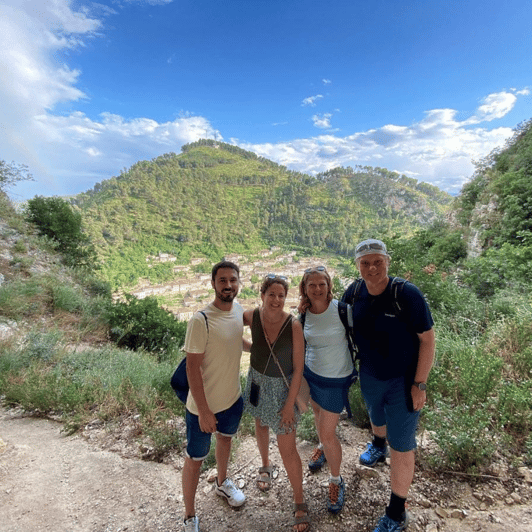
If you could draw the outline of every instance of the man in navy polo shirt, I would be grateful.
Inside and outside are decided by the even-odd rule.
[[[360,464],[372,467],[379,462],[384,462],[388,454],[387,440],[390,448],[391,498],[385,514],[380,520],[374,532],[398,532],[406,529],[408,520],[405,503],[414,474],[416,441],[415,437],[420,411],[426,403],[426,383],[434,360],[435,342],[432,317],[427,303],[423,295],[416,286],[409,282],[402,284],[396,295],[392,293],[392,278],[387,275],[391,259],[385,245],[381,240],[369,239],[358,244],[355,250],[355,260],[363,281],[355,297],[353,291],[355,282],[346,291],[342,299],[353,306],[354,336],[358,351],[361,390],[368,410],[373,432],[373,440],[360,457]]]

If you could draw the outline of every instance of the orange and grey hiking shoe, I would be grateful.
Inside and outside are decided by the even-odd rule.
[[[323,450],[324,449],[316,448],[313,453],[308,463],[308,466],[311,471],[316,471],[320,470],[326,461],[325,454]]]

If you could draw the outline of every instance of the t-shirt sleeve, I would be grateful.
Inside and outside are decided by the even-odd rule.
[[[205,353],[208,336],[204,317],[201,313],[197,312],[193,316],[188,323],[185,339],[184,347],[184,351],[188,353]]]
[[[414,330],[420,334],[429,330],[433,327],[434,323],[427,300],[421,291],[415,285],[408,283],[405,287],[405,294],[408,298],[408,302],[410,318],[412,321]]]

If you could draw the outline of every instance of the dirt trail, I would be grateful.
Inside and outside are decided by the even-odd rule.
[[[4,532],[28,532],[39,531],[70,532],[174,530],[178,514],[176,502],[178,475],[175,469],[161,464],[121,458],[118,454],[93,448],[81,437],[66,437],[61,434],[61,424],[43,419],[25,418],[12,418],[3,411],[0,418],[0,447],[0,529]]]
[[[0,409],[0,531],[5,532],[33,532],[42,531],[65,532],[181,532],[182,505],[180,480],[181,456],[162,464],[124,457],[118,453],[109,451],[79,435],[66,437],[61,432],[61,424],[49,420],[24,417],[15,412]],[[457,480],[443,481],[417,472],[411,499],[411,510],[415,520],[409,530],[423,532],[505,532],[513,530],[532,532],[532,488],[526,482],[505,487],[499,482],[472,487]],[[239,443],[232,469],[233,478],[242,484],[248,500],[242,509],[235,511],[214,495],[206,474],[201,477],[197,505],[202,532],[242,531],[247,530],[270,532],[290,530],[290,488],[282,467],[269,494],[261,494],[253,482],[259,462],[254,439],[248,437]],[[359,451],[363,448],[367,433],[342,422],[339,431],[345,449],[344,468],[348,489],[347,504],[339,517],[330,516],[324,508],[327,487],[328,469],[316,474],[305,473],[305,487],[311,511],[313,531],[326,532],[352,531],[371,532],[386,502],[389,491],[387,467],[364,472],[356,463]],[[310,443],[301,442],[299,446],[304,463],[312,449]],[[272,458],[275,464],[281,464],[276,447],[272,444]],[[508,500],[513,492],[519,492],[519,503],[513,504]],[[463,514],[461,519],[451,516],[452,510]],[[493,495],[482,502],[480,493]]]

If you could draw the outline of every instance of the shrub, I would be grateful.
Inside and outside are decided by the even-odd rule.
[[[54,357],[56,355],[61,334],[57,332],[42,333],[38,332],[30,332],[27,336],[24,342],[24,348],[20,356],[21,362],[26,366],[28,366],[30,362],[36,360],[44,362],[50,362]]]
[[[81,213],[73,211],[72,207],[64,199],[57,197],[44,198],[41,195],[29,200],[26,207],[26,217],[27,221],[35,224],[40,234],[53,240],[60,251],[64,254],[66,263],[72,266],[94,268],[96,264],[96,252],[87,235],[83,233]]]
[[[505,243],[499,248],[489,248],[482,256],[467,262],[461,276],[462,280],[468,285],[481,297],[492,297],[498,290],[509,288],[515,291],[523,289],[527,292],[527,281],[532,264],[532,246],[522,245],[518,246]]]
[[[527,439],[525,443],[525,463],[530,466],[532,465],[532,434],[530,434]]]
[[[309,410],[302,415],[298,424],[297,433],[298,437],[304,440],[311,442],[318,443],[319,439],[316,430],[314,419],[313,411],[309,407]]]
[[[181,348],[184,342],[187,324],[176,320],[172,313],[160,307],[155,297],[148,297],[144,299],[139,299],[127,293],[125,302],[119,301],[113,304],[108,311],[108,321],[111,328],[111,337],[118,345],[134,349],[145,349],[149,351],[158,353],[160,359],[165,359],[176,350]]]
[[[532,425],[532,380],[519,383],[509,381],[505,381],[499,392],[497,403],[497,411],[500,425],[505,431],[518,438],[525,434],[531,433]]]
[[[464,471],[477,471],[489,462],[496,449],[496,433],[492,431],[492,422],[489,405],[476,405],[458,404],[441,398],[435,401],[434,408],[428,409],[424,414],[426,421],[427,427],[432,433],[442,452],[441,456],[431,457],[436,467]]]
[[[359,384],[357,383],[350,387],[349,392],[349,401],[352,413],[354,423],[357,427],[366,429],[371,427],[369,417]]]
[[[82,310],[84,303],[84,298],[80,289],[66,284],[60,284],[51,287],[52,304],[53,310],[62,310],[73,313]]]

